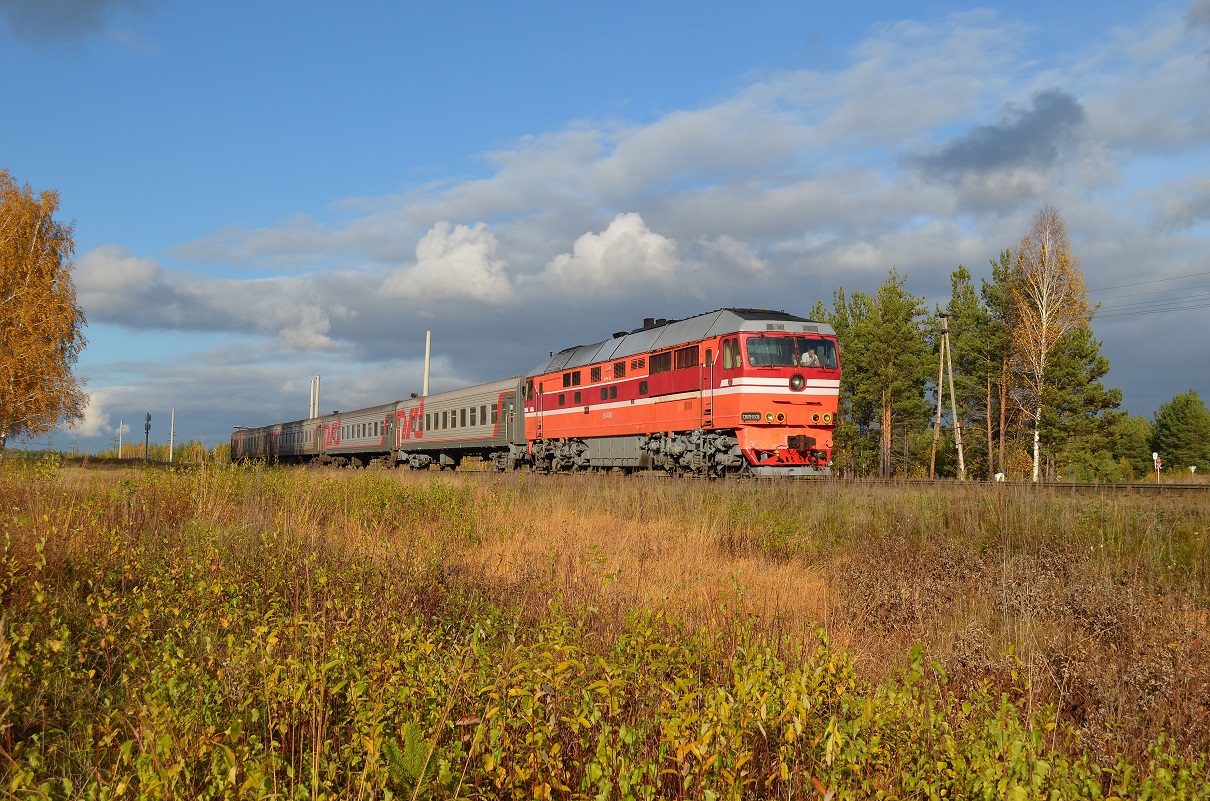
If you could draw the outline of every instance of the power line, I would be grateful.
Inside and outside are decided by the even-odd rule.
[[[1093,289],[1089,290],[1090,293],[1095,292],[1100,292],[1123,288],[1184,279],[1187,278],[1210,275],[1210,271],[1202,272],[1165,278],[1160,278],[1151,280]]]
[[[1175,306],[1166,308],[1144,309],[1121,311],[1111,311],[1105,314],[1097,314],[1095,318],[1100,319],[1119,317],[1157,314],[1161,313],[1193,310],[1206,308],[1210,308],[1210,302],[1205,302],[1191,305]]]
[[[1153,306],[1161,306],[1198,301],[1204,298],[1210,299],[1210,292],[1199,292],[1185,295],[1180,297],[1160,298],[1129,303],[1111,304],[1100,308],[1107,312],[1114,312],[1141,309]]]
[[[1121,298],[1126,298],[1139,297],[1149,295],[1164,294],[1174,292],[1185,292],[1197,290],[1210,289],[1210,285],[1199,285],[1190,287],[1165,289],[1145,291],[1124,294],[1111,296],[1101,299],[1104,300],[1113,300]]]

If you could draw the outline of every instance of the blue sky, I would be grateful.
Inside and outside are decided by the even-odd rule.
[[[1093,324],[1129,410],[1149,417],[1159,403],[1190,387],[1210,398],[1210,247],[1210,0],[1173,3],[612,3],[169,3],[152,0],[0,0],[0,72],[6,119],[0,130],[0,164],[20,182],[61,191],[63,217],[76,220],[77,286],[91,344],[79,362],[93,400],[79,427],[33,443],[96,450],[151,410],[154,440],[167,440],[167,412],[175,407],[178,439],[224,442],[233,426],[305,417],[310,376],[323,374],[325,410],[383,402],[420,389],[425,329],[433,331],[434,390],[522,373],[552,350],[599,339],[651,316],[682,317],[732,304],[803,312],[838,289],[872,291],[894,266],[931,305],[944,302],[957,264],[987,276],[989,260],[1018,241],[1044,202],[1063,213],[1099,312]]]

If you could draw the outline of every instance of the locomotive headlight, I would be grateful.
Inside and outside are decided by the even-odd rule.
[[[768,412],[765,416],[766,422],[771,423],[774,421],[774,416],[772,412]]]
[[[794,374],[790,380],[790,388],[794,391],[801,391],[805,386],[805,378],[800,374]]]
[[[829,413],[823,413],[823,422],[826,424],[830,423],[832,419],[832,415]]]

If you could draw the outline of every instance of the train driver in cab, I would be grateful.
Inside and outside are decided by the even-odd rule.
[[[800,366],[805,367],[820,367],[820,361],[816,353],[813,349],[807,349],[800,355]]]

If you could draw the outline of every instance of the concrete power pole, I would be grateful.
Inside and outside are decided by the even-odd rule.
[[[957,413],[952,361],[952,351],[949,341],[948,315],[941,313],[941,343],[939,357],[939,374],[937,388],[937,407],[934,425],[934,433],[930,466],[930,480],[935,476],[935,460],[940,430],[940,424],[944,394],[944,379],[948,368],[949,388],[958,460],[958,480],[965,480],[964,452],[961,435],[961,428]]]
[[[426,340],[424,366],[423,379],[422,396],[426,397],[429,393],[429,374],[430,360],[431,338],[431,330],[426,330]]]

